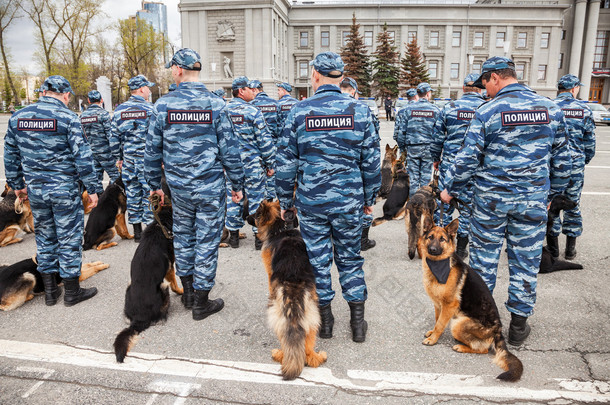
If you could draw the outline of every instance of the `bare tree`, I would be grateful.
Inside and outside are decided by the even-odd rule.
[[[149,77],[154,77],[156,67],[163,56],[164,39],[162,34],[157,34],[149,23],[143,20],[138,18],[121,20],[120,19],[118,28],[119,34],[119,39],[124,52],[126,67],[128,73],[134,76],[139,74],[143,74]]]
[[[4,34],[13,21],[19,17],[18,12],[19,8],[16,0],[0,0],[0,49],[2,56],[2,61],[4,66],[6,78],[9,84],[15,102],[18,102],[20,98],[10,73],[9,59],[4,42]]]

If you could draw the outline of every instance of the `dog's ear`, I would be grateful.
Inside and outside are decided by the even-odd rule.
[[[391,149],[390,145],[388,144],[387,143],[385,148],[386,152],[390,151]]]
[[[10,186],[9,188],[8,183],[6,183],[5,186],[4,190],[0,196],[2,197],[6,197],[6,196],[10,190]]]
[[[423,229],[423,233],[426,233],[430,231],[434,226],[434,222],[432,218],[429,214],[425,213],[423,216],[422,220],[423,226],[422,231]]]
[[[393,148],[393,152],[396,153],[397,153],[398,149],[398,145],[397,145]]]
[[[445,227],[445,229],[452,239],[456,236],[459,224],[459,218],[456,218],[449,224]]]

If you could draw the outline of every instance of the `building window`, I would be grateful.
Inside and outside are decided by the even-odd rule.
[[[457,63],[452,63],[451,66],[450,75],[450,79],[458,79],[459,77],[459,64]]]
[[[309,37],[308,32],[300,32],[300,47],[308,47],[308,42]]]
[[[302,78],[307,78],[309,73],[308,64],[308,62],[304,61],[300,61],[299,64],[299,77]]]
[[[324,47],[329,47],[330,45],[330,32],[328,31],[321,31],[321,46]]]
[[[347,45],[348,39],[350,32],[348,31],[342,31],[342,45],[343,47]]]
[[[564,54],[562,53],[560,53],[559,56],[558,69],[562,69],[563,68]]]
[[[527,32],[519,32],[518,35],[517,44],[517,48],[526,48],[527,46]]]
[[[417,31],[409,31],[408,34],[408,40],[410,44],[413,40],[417,40]]]
[[[473,46],[476,47],[483,47],[484,33],[482,32],[475,32],[474,37],[474,41]]]
[[[472,73],[481,74],[481,63],[479,62],[475,62],[477,63],[473,63],[472,68]]]
[[[452,35],[452,46],[455,47],[459,47],[461,44],[461,32],[453,32]]]
[[[541,40],[541,48],[547,48],[549,47],[549,43],[550,33],[542,33]]]
[[[367,46],[373,46],[373,31],[365,31],[364,34],[364,45]]]
[[[541,81],[542,81],[546,80],[546,75],[547,65],[539,65],[538,68],[538,80]]]
[[[561,40],[565,40],[566,38],[566,30],[562,30],[561,36]]]
[[[429,77],[432,78],[437,78],[437,69],[438,65],[437,62],[430,62],[428,68]]]
[[[497,32],[496,35],[496,46],[497,48],[501,48],[504,47],[506,34],[505,32]]]
[[[437,31],[431,31],[430,34],[429,43],[429,47],[438,47],[439,45],[439,32]]]
[[[388,31],[387,30],[390,41],[390,43],[394,43],[395,41],[395,32],[393,31]]]
[[[593,68],[604,68],[606,64],[606,56],[608,52],[608,31],[597,31],[597,35],[596,40],[594,54]]]
[[[517,80],[524,80],[525,74],[525,64],[523,63],[516,63],[515,67],[517,78]]]

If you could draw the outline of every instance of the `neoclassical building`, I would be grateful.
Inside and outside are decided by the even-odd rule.
[[[312,0],[308,1],[268,0],[181,0],[179,6],[182,24],[182,45],[197,50],[203,58],[202,80],[212,88],[222,87],[229,89],[233,76],[244,75],[262,80],[270,96],[276,96],[274,82],[287,81],[295,87],[295,97],[308,96],[312,89],[308,86],[309,69],[308,62],[319,52],[330,50],[338,53],[345,42],[354,13],[370,55],[375,50],[377,35],[386,23],[397,47],[403,56],[408,42],[415,37],[427,63],[433,88],[440,88],[444,97],[460,95],[463,77],[470,72],[480,72],[482,62],[492,56],[509,56],[515,61],[519,80],[544,95],[553,96],[558,78],[567,73],[577,74],[584,83],[580,97],[610,103],[610,69],[608,63],[608,34],[610,30],[610,0]]]

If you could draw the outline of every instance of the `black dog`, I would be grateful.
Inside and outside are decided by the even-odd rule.
[[[120,177],[115,182],[109,185],[104,191],[100,197],[97,205],[90,213],[85,229],[83,249],[88,250],[94,247],[98,250],[107,249],[118,244],[110,241],[118,234],[122,239],[133,239],[133,236],[129,234],[125,219],[126,207],[126,197],[124,185]]]
[[[539,271],[539,273],[549,273],[562,270],[579,270],[583,269],[583,266],[579,264],[561,260],[553,257],[549,249],[545,246],[543,248],[541,261]],[[548,210],[547,231],[547,235],[549,235],[552,228],[554,218],[558,217],[561,211],[575,208],[577,204],[564,195],[556,195],[553,199]]]
[[[394,167],[395,177],[392,183],[391,189],[383,206],[383,216],[374,219],[371,226],[376,226],[390,220],[403,218],[405,214],[405,205],[408,199],[410,187],[409,186],[409,177],[404,168],[403,163],[397,162]]]

